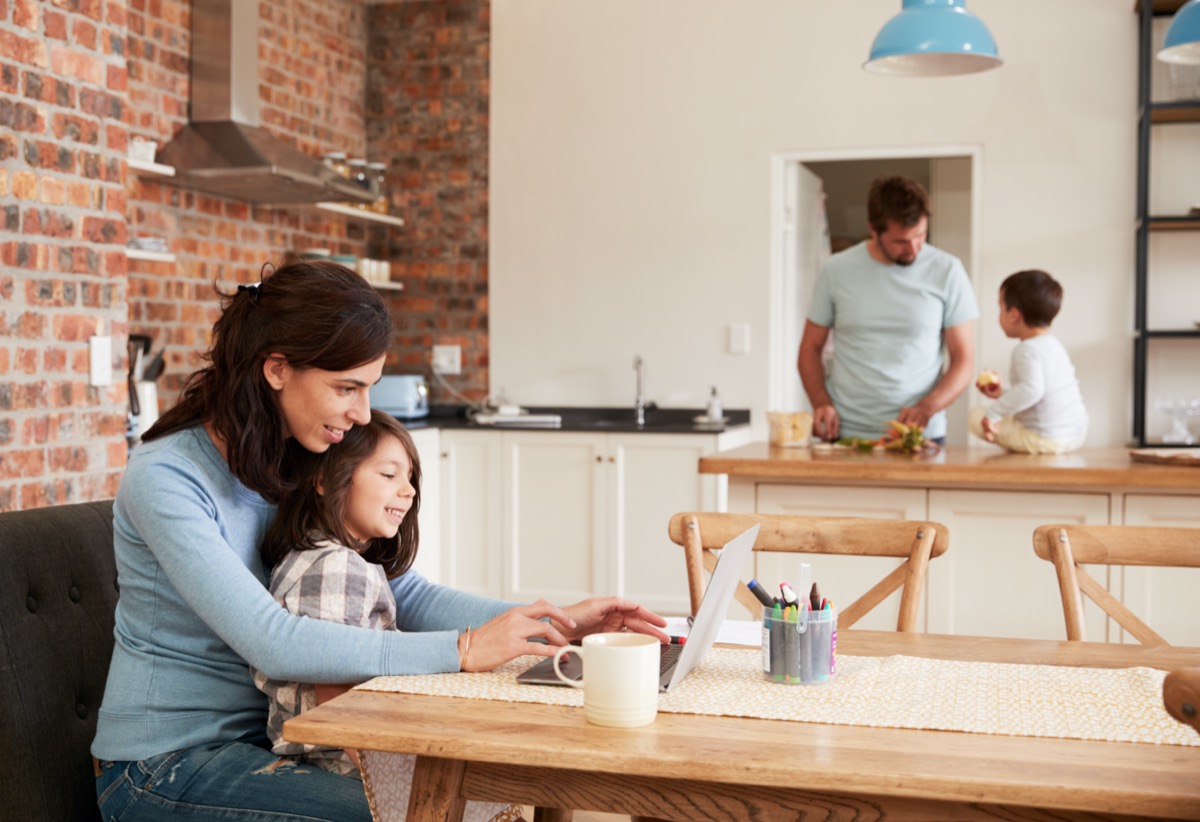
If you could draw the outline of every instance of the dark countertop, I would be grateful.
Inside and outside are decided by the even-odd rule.
[[[722,433],[732,428],[750,424],[750,413],[748,409],[727,409],[725,424],[696,424],[694,419],[706,412],[701,408],[648,408],[645,413],[646,425],[640,428],[636,425],[634,408],[534,406],[526,407],[530,414],[559,414],[562,419],[561,427],[552,428],[516,425],[479,425],[468,418],[468,405],[433,405],[427,417],[401,421],[412,430],[428,428],[468,430],[508,430],[634,433],[682,433],[686,434],[707,433]]]

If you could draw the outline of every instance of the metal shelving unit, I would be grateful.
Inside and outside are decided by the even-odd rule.
[[[1133,402],[1133,438],[1139,446],[1146,446],[1147,367],[1152,341],[1166,339],[1200,339],[1200,329],[1151,329],[1148,323],[1150,233],[1189,231],[1200,231],[1200,215],[1151,215],[1149,209],[1151,127],[1185,123],[1200,123],[1200,100],[1161,102],[1152,101],[1152,71],[1155,58],[1154,17],[1172,16],[1187,0],[1139,0],[1134,10],[1139,14],[1138,115],[1138,139],[1135,268],[1135,316]]]

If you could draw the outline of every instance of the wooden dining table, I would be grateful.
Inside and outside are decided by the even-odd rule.
[[[417,755],[408,821],[459,820],[467,799],[520,803],[548,809],[584,809],[678,821],[897,819],[1013,820],[1200,819],[1200,747],[842,725],[660,712],[654,724],[635,729],[612,729],[589,725],[578,707],[354,690],[286,722],[283,735],[293,741]],[[1109,668],[1147,667],[1168,670],[1200,665],[1200,649],[845,630],[838,633],[838,655],[869,656],[901,655],[937,659]],[[549,811],[542,818],[570,819],[570,812]]]

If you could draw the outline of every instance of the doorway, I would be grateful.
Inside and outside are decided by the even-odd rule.
[[[772,276],[771,285],[769,410],[811,410],[798,376],[796,357],[810,299],[820,268],[829,255],[867,238],[866,197],[871,181],[881,174],[902,174],[923,183],[931,195],[930,243],[962,259],[982,307],[977,283],[978,147],[937,147],[908,150],[785,153],[772,156]],[[947,410],[947,444],[964,445],[968,442],[967,417],[971,397],[968,389]],[[974,331],[978,350],[979,322]]]

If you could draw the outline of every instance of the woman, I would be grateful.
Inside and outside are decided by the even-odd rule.
[[[627,627],[666,639],[661,618],[633,603],[614,598],[593,599],[560,609],[544,601],[521,607],[436,586],[411,571],[390,582],[402,634],[292,616],[272,599],[258,548],[280,500],[295,484],[290,467],[298,448],[318,454],[338,444],[348,430],[369,420],[369,387],[380,378],[392,330],[382,298],[362,279],[340,265],[297,261],[265,274],[261,282],[224,295],[205,366],[187,379],[178,402],[148,431],[126,467],[114,507],[114,540],[119,584],[114,651],[92,751],[101,766],[96,789],[105,819],[152,820],[184,811],[192,818],[316,819],[345,820],[371,819],[360,781],[279,759],[268,750],[265,697],[254,686],[249,665],[275,680],[341,684],[380,675],[459,671],[489,669],[522,654],[546,655],[570,639],[595,631]]]

